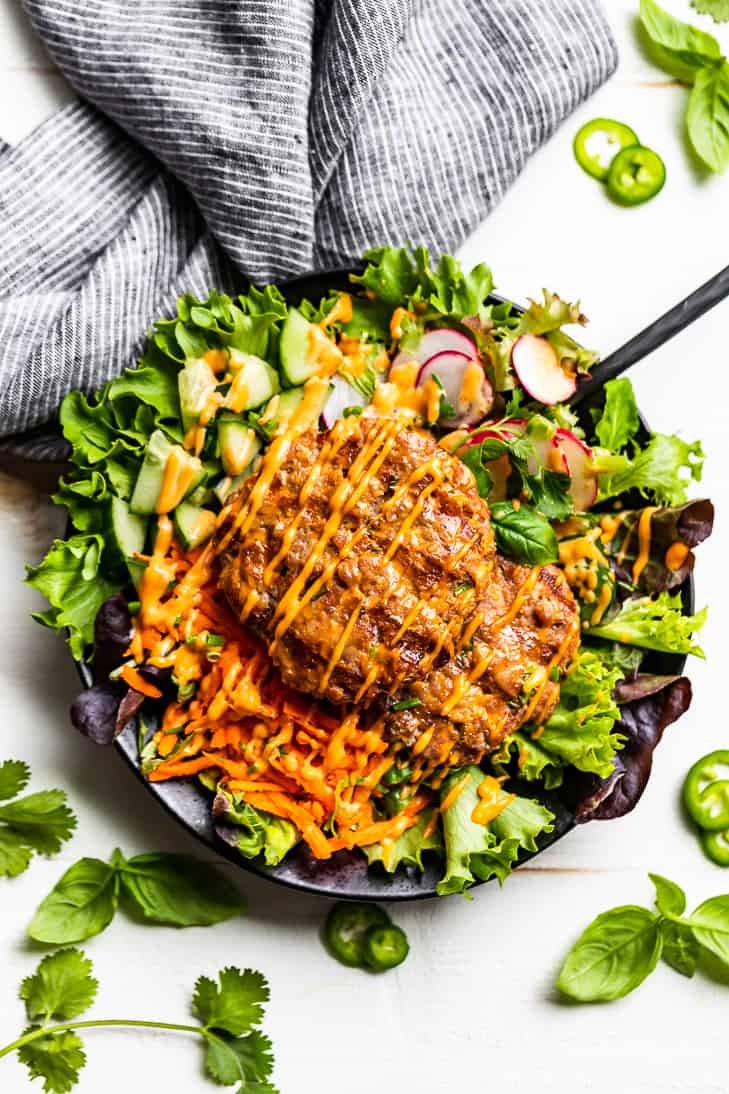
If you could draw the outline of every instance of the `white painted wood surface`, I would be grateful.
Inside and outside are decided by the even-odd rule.
[[[649,869],[672,876],[686,887],[692,902],[729,889],[729,875],[706,862],[680,813],[678,795],[682,775],[698,754],[727,743],[723,623],[729,613],[726,573],[729,304],[724,304],[635,370],[641,405],[655,427],[703,439],[708,457],[704,489],[719,505],[715,539],[701,549],[697,578],[698,603],[712,602],[704,643],[710,659],[690,666],[696,694],[691,712],[665,736],[647,794],[633,816],[577,830],[498,890],[494,883],[476,892],[471,903],[457,897],[396,908],[397,918],[409,932],[412,954],[401,970],[376,978],[342,968],[325,956],[317,936],[326,901],[299,897],[234,870],[251,903],[247,917],[209,930],[146,929],[120,917],[104,935],[86,945],[102,984],[93,1016],[185,1020],[193,980],[228,963],[260,967],[271,980],[272,994],[267,1027],[275,1043],[278,1083],[285,1094],[385,1094],[477,1091],[614,1094],[718,1094],[727,1090],[725,1019],[728,989],[699,976],[691,983],[662,966],[632,998],[604,1007],[568,1007],[556,1002],[551,988],[558,963],[573,939],[596,913],[617,904],[650,901]],[[461,250],[465,261],[489,260],[503,293],[521,298],[545,285],[581,299],[592,320],[588,341],[606,353],[729,262],[727,223],[729,179],[702,177],[686,155],[681,124],[687,96],[644,59],[634,43],[634,0],[612,0],[608,6],[621,47],[621,70],[535,157],[503,203]],[[63,644],[30,620],[37,598],[20,584],[24,561],[39,559],[59,523],[41,492],[4,473],[0,478],[4,654],[0,668],[0,757],[21,757],[33,765],[33,787],[66,786],[80,821],[77,834],[56,860],[37,860],[21,879],[0,882],[0,1042],[6,1043],[24,1021],[15,988],[38,959],[22,935],[34,907],[67,865],[84,854],[105,857],[117,843],[127,852],[157,849],[201,850],[158,809],[115,754],[99,751],[72,732],[65,713],[78,684]],[[183,1037],[97,1032],[87,1034],[88,1063],[79,1090],[83,1094],[172,1089],[181,1094],[210,1089],[199,1073],[199,1047]],[[665,158],[667,187],[655,202],[636,210],[617,209],[572,161],[571,139],[580,123],[598,114],[624,119]],[[17,0],[0,0],[0,137],[15,143],[71,95],[25,27]],[[21,1094],[28,1086],[19,1064],[0,1060],[0,1091]],[[683,19],[692,14],[685,0],[669,5]],[[729,30],[719,33],[729,53]]]

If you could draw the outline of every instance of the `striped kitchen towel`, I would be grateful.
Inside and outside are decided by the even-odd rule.
[[[64,392],[77,386],[91,391],[134,360],[151,320],[170,311],[179,292],[232,288],[242,276],[261,282],[352,262],[370,245],[408,241],[451,253],[495,205],[532,154],[572,110],[612,73],[617,51],[597,0],[256,0],[23,0],[34,27],[81,98],[49,120],[18,146],[0,150],[0,438],[52,421]]]

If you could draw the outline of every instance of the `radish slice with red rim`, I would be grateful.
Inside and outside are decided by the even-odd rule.
[[[430,358],[421,368],[417,380],[417,386],[422,387],[432,378],[441,385],[443,390],[442,400],[454,407],[454,414],[440,419],[440,424],[447,428],[473,425],[490,410],[494,396],[493,389],[476,357],[450,351],[443,351]]]
[[[326,428],[331,429],[336,421],[343,417],[344,410],[349,407],[365,407],[369,401],[365,398],[341,376],[335,375],[332,381],[332,390],[322,412],[322,417]]]
[[[473,341],[466,335],[452,328],[441,328],[424,333],[415,348],[401,350],[393,360],[392,366],[413,362],[421,366],[439,353],[450,352],[464,355],[469,359],[476,357],[476,348]]]
[[[594,459],[591,449],[572,432],[564,429],[557,429],[556,441],[566,461],[570,477],[570,486],[569,491],[577,511],[585,511],[595,504],[598,494],[598,481],[594,466]]]
[[[560,363],[557,353],[552,345],[543,337],[531,334],[524,334],[515,341],[511,353],[511,361],[520,383],[530,396],[545,405],[553,405],[564,401],[572,395],[576,388],[576,377],[565,372]]]

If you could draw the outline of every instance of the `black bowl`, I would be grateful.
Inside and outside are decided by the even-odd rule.
[[[379,901],[424,899],[436,896],[436,885],[443,872],[441,860],[430,855],[422,872],[413,867],[402,867],[390,875],[379,865],[369,868],[361,851],[339,851],[327,861],[316,860],[302,841],[277,867],[268,867],[244,858],[216,836],[211,819],[211,795],[195,780],[174,780],[151,784],[140,771],[136,720],[128,725],[116,741],[116,747],[147,789],[179,823],[202,842],[245,870],[290,888],[338,899]],[[555,815],[554,831],[538,839],[539,851],[521,856],[520,862],[528,861],[559,840],[575,826],[574,814],[567,800],[558,791],[545,791],[531,784],[523,788],[528,795],[543,802]],[[332,288],[348,288],[348,270],[335,270],[299,278],[281,286],[284,296],[294,304],[306,297],[316,299],[324,296]],[[652,653],[644,659],[644,671],[678,676],[685,666],[686,656]],[[685,614],[693,613],[693,580],[690,575],[681,588]],[[91,669],[87,663],[77,663],[84,686],[92,684]],[[647,440],[649,432],[646,422],[641,418],[642,441]],[[501,302],[502,298],[494,296],[492,302]],[[587,416],[587,408],[580,409]]]

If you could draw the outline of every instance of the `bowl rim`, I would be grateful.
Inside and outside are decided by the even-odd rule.
[[[301,840],[276,867],[267,867],[257,859],[247,859],[217,835],[212,823],[210,794],[197,782],[189,779],[150,783],[141,770],[138,753],[138,716],[134,716],[114,742],[117,751],[152,796],[186,831],[206,846],[245,871],[292,890],[339,900],[394,901],[411,901],[437,898],[436,881],[442,872],[434,856],[428,856],[422,871],[412,867],[400,867],[392,874],[369,866],[362,851],[340,851],[324,862],[314,860]],[[340,284],[349,285],[349,275],[363,269],[361,265],[309,273],[278,284],[284,295],[295,301],[309,295],[316,296]],[[558,793],[531,788],[531,795],[549,806],[556,815],[555,832],[538,839],[538,850],[521,854],[514,868],[526,864],[560,840],[577,825],[574,814]],[[693,614],[695,588],[693,574],[689,574],[679,589],[685,614]],[[89,688],[94,681],[88,661],[75,661],[82,684]],[[687,659],[685,654],[662,655],[671,659],[672,672],[682,675]],[[488,299],[494,303],[504,303],[508,298],[492,292]],[[639,412],[641,433],[651,432],[643,415]],[[488,883],[477,879],[472,887]],[[522,311],[523,307],[511,301],[515,309]],[[306,286],[321,285],[319,291]]]

